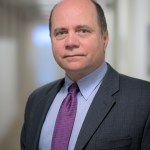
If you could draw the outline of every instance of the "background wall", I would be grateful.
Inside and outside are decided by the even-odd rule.
[[[48,27],[48,19],[50,10],[56,1],[51,2],[46,0],[41,1],[35,0],[0,0],[0,149],[5,150],[19,150],[19,141],[21,128],[23,121],[24,110],[27,99],[29,95],[34,89],[58,78],[64,76],[64,73],[56,64],[52,55]],[[110,39],[106,54],[106,60],[116,69],[120,72],[128,75],[150,81],[150,58],[149,60],[150,52],[150,0],[99,0],[98,2],[103,6],[108,24]]]

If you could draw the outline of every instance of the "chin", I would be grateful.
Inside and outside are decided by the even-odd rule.
[[[62,67],[64,70],[73,71],[83,70],[84,68],[85,67],[80,65],[82,64],[72,64],[63,66]]]

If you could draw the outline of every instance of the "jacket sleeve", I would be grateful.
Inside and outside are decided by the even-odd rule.
[[[29,97],[29,98],[26,105],[24,117],[24,121],[21,132],[20,141],[20,149],[23,150],[27,150],[28,149],[27,146],[27,132],[28,124],[30,116],[31,108],[32,108],[33,98],[32,99],[33,95],[32,93]]]
[[[141,150],[150,150],[150,112],[145,126],[142,140],[141,146]]]

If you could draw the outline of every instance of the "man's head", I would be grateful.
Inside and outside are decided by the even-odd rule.
[[[95,6],[95,7],[97,14],[97,20],[99,25],[101,29],[101,33],[108,31],[107,30],[107,24],[103,9],[102,8],[95,0],[90,0]],[[52,21],[51,23],[53,12],[54,10],[57,5],[57,3],[53,8],[50,14],[49,21],[49,29],[50,33],[51,31]]]
[[[73,80],[78,80],[88,74],[92,72],[100,66],[104,62],[105,56],[105,49],[107,45],[108,41],[108,36],[107,27],[103,11],[100,6],[96,3],[91,0],[64,0],[55,6],[52,12],[50,19],[50,25],[52,45],[52,48],[55,59],[60,66],[64,69],[69,77]],[[98,15],[98,9],[102,14]],[[101,20],[97,19],[101,17]]]

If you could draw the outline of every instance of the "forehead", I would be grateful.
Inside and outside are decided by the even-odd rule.
[[[57,3],[56,9],[58,6],[58,8],[72,6],[73,7],[74,6],[78,6],[79,8],[79,6],[83,7],[84,6],[88,7],[89,6],[93,6],[93,4],[92,0],[62,0],[61,2]]]
[[[90,17],[90,19],[97,18],[97,14],[95,5],[89,0],[63,0],[63,1],[58,4],[57,4],[52,13],[52,17],[51,19],[52,23],[56,21],[62,20],[61,18],[63,18],[63,20],[69,19],[70,19],[70,21],[74,19],[78,19],[80,16],[80,18],[85,17],[85,19],[89,19]]]

